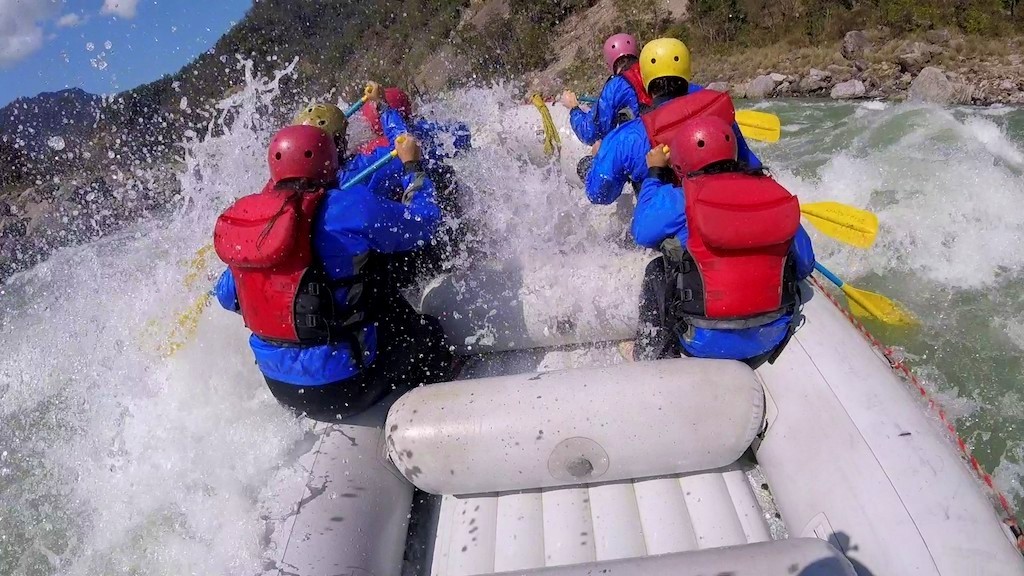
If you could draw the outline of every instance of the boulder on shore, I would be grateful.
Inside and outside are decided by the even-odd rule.
[[[932,44],[943,46],[948,45],[952,39],[950,31],[947,29],[937,29],[933,30],[928,30],[925,34],[926,41]]]
[[[911,83],[908,94],[908,101],[927,102],[945,105],[952,103],[956,92],[956,87],[945,75],[942,71],[934,67],[926,67],[921,72]]]
[[[811,76],[808,76],[801,79],[798,83],[797,88],[799,92],[808,94],[820,91],[827,87],[827,86],[824,80],[819,78],[815,78]]]
[[[709,90],[717,91],[722,92],[729,92],[729,84],[726,82],[713,82],[706,85],[705,88]]]
[[[852,61],[862,58],[866,50],[870,47],[870,43],[867,37],[863,31],[856,30],[847,32],[842,41],[841,48],[841,54],[846,59]]]
[[[747,84],[745,92],[746,97],[752,99],[763,99],[772,94],[777,84],[773,78],[769,75],[763,75],[755,78]]]
[[[850,99],[863,97],[867,93],[864,85],[860,80],[852,79],[851,80],[837,84],[832,89],[830,95],[831,99]]]

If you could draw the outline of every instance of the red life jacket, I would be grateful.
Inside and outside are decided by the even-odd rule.
[[[675,98],[653,110],[644,114],[642,118],[648,137],[652,145],[666,145],[670,144],[675,133],[681,125],[691,118],[708,115],[718,117],[722,119],[731,125],[735,123],[735,111],[730,97],[726,93],[704,89],[685,96]]]
[[[375,150],[382,147],[390,147],[390,141],[384,136],[379,136],[365,143],[358,148],[358,153],[365,155],[372,153]]]
[[[278,189],[268,183],[262,192],[240,198],[218,217],[214,232],[214,247],[219,257],[228,265],[235,280],[238,300],[245,324],[257,337],[279,344],[318,345],[345,340],[351,342],[365,314],[358,310],[358,297],[362,292],[360,275],[338,281],[331,280],[324,271],[322,262],[315,256],[312,243],[312,223],[318,207],[327,194],[323,189],[312,192]],[[335,301],[334,291],[346,286],[355,297],[348,299],[353,308],[342,311]]]
[[[775,320],[795,305],[797,292],[794,266],[787,256],[799,226],[800,212],[798,199],[770,177],[737,173],[700,174],[683,180],[689,234],[678,283],[681,290],[678,313],[692,325],[713,328],[739,328],[761,325]]]
[[[645,108],[652,106],[653,100],[645,88],[640,69],[639,62],[637,62],[619,74],[633,87],[637,95],[642,112]]]

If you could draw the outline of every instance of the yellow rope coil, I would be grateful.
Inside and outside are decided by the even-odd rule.
[[[544,132],[544,139],[545,153],[552,156],[556,151],[560,152],[561,140],[550,113],[546,104],[539,94],[534,94],[531,98],[531,102],[538,110],[541,116]]]

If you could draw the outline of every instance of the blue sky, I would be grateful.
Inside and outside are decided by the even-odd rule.
[[[199,54],[213,46],[217,39],[243,16],[253,0],[0,0],[0,107],[21,96],[76,87],[98,94],[109,94],[132,88],[178,70]]]

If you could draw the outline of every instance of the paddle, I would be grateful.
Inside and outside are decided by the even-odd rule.
[[[740,130],[744,137],[759,141],[771,143],[778,141],[781,135],[781,122],[778,116],[770,113],[752,110],[739,110],[735,114],[736,123],[740,126]]]
[[[777,142],[781,136],[781,122],[778,116],[765,112],[753,110],[740,110],[735,113],[736,122],[745,138],[771,143]],[[577,99],[582,103],[594,104],[599,99],[589,96],[582,96]]]
[[[842,290],[847,297],[850,310],[855,316],[864,317],[872,317],[885,323],[898,326],[912,326],[918,324],[918,320],[909,312],[897,303],[879,294],[855,288],[844,282],[820,263],[816,262],[815,269]]]
[[[824,234],[835,239],[860,248],[869,248],[873,243],[878,233],[878,218],[873,213],[836,202],[819,202],[800,205],[801,213],[806,217],[808,221]]]
[[[369,98],[369,94],[371,90],[371,86],[368,85],[364,90],[364,95],[347,109],[344,113],[347,119],[353,115],[362,108]]]
[[[397,156],[397,150],[393,149],[387,155],[382,157],[366,168],[342,185],[339,189],[343,191],[348,189],[361,182],[370,176]],[[404,142],[407,136],[401,135],[396,140],[396,144]]]

